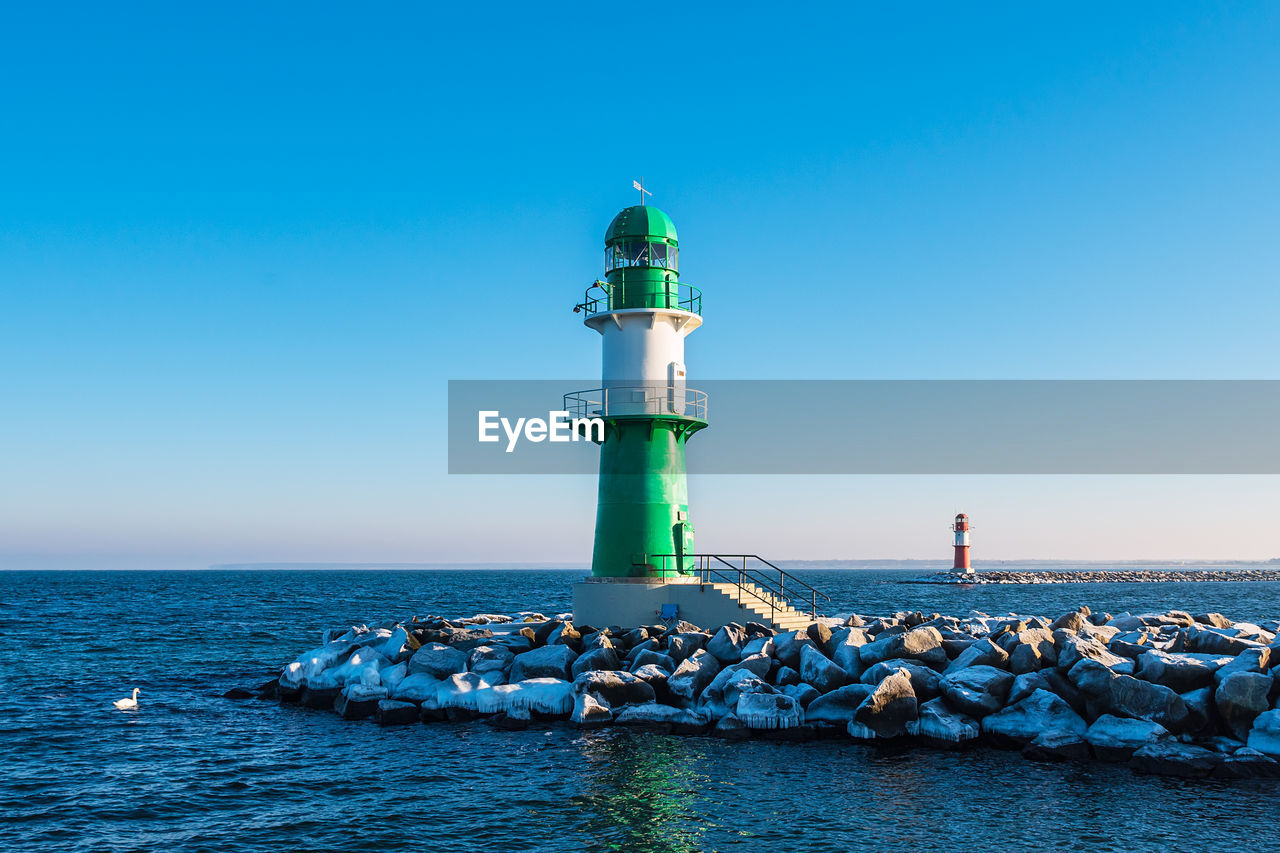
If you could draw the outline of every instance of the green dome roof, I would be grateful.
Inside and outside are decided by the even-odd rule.
[[[660,209],[650,205],[631,206],[623,210],[614,218],[605,235],[606,246],[620,239],[644,237],[666,240],[673,244],[678,244],[676,229],[670,217]]]

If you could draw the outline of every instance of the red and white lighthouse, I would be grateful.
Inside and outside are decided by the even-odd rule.
[[[953,571],[964,574],[973,574],[973,569],[970,560],[970,542],[969,535],[970,527],[968,517],[964,512],[956,515],[952,529],[954,533],[954,552]]]

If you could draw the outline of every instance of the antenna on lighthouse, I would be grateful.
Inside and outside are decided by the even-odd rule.
[[[644,179],[643,176],[639,181],[633,180],[633,188],[640,192],[640,198],[642,207],[645,203],[645,195],[652,196],[652,193],[644,188]]]

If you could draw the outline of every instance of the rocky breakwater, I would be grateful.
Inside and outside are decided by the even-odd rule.
[[[979,743],[1018,750],[1032,760],[1126,762],[1137,772],[1194,777],[1280,776],[1280,667],[1279,624],[1233,622],[1215,613],[1099,614],[1083,608],[1057,617],[969,615],[961,617],[912,613],[818,621],[803,630],[780,633],[756,622],[706,631],[687,623],[633,627],[576,625],[564,618],[486,616],[457,621],[433,619],[329,631],[322,644],[287,666],[262,695],[384,725],[480,719],[513,730],[547,718],[584,728],[615,726],[663,733],[798,740],[833,737],[870,743],[909,742],[951,749]]]
[[[1246,569],[1242,568],[1165,570],[1130,568],[1099,570],[1021,571],[983,570],[968,574],[945,571],[902,581],[904,583],[942,584],[955,585],[1077,583],[1154,583],[1222,581],[1234,582],[1257,581],[1280,581],[1280,569],[1268,568]]]

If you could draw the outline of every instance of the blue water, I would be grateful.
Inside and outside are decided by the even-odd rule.
[[[230,571],[222,572],[0,572],[0,757],[0,850],[102,851],[291,850],[360,851],[426,849],[559,851],[572,848],[625,851],[926,849],[952,850],[1080,847],[1093,851],[1266,847],[1280,842],[1270,810],[1280,792],[1277,781],[1185,781],[1133,776],[1125,767],[1035,764],[1013,753],[984,750],[950,753],[919,748],[879,750],[842,741],[741,743],[607,731],[583,734],[558,724],[502,733],[479,723],[381,729],[370,722],[344,723],[329,713],[219,698],[231,686],[259,684],[299,652],[316,645],[322,628],[414,615],[569,609],[569,583],[580,571]],[[895,610],[1019,612],[1055,616],[1084,602],[1098,610],[1214,610],[1253,621],[1280,616],[1280,583],[1120,584],[964,588],[902,585],[917,570],[799,572],[833,596],[833,612],[887,613]],[[141,710],[118,713],[109,703],[141,686]]]

